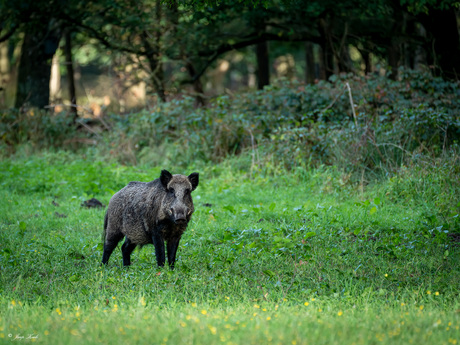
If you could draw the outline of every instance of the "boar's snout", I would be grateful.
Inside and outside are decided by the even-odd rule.
[[[187,222],[187,216],[191,213],[189,209],[187,208],[183,208],[177,209],[171,208],[170,211],[172,216],[172,220],[177,224],[183,224]]]

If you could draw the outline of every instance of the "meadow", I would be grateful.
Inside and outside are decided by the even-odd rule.
[[[101,234],[105,209],[88,209],[80,205],[93,196],[107,206],[112,194],[132,180],[149,181],[158,177],[162,167],[125,166],[92,156],[57,150],[6,158],[0,162],[0,343],[94,344],[258,344],[457,344],[460,340],[460,275],[458,154],[406,166],[394,174],[363,186],[350,180],[350,175],[335,167],[322,166],[268,174],[238,170],[242,157],[230,158],[220,163],[186,168],[170,168],[175,173],[200,172],[200,185],[193,194],[196,211],[181,241],[175,271],[156,267],[153,245],[134,251],[130,268],[122,268],[120,244],[106,267],[101,266],[102,248]]]
[[[0,344],[35,342],[45,344],[346,344],[415,344],[451,345],[460,344],[460,84],[436,78],[427,73],[401,70],[398,82],[376,74],[366,76],[342,75],[310,85],[280,80],[263,90],[216,97],[207,107],[195,108],[193,98],[186,97],[128,114],[107,114],[102,118],[74,120],[71,113],[53,114],[29,109],[0,111]],[[200,172],[200,184],[194,193],[195,213],[180,243],[175,271],[157,267],[152,245],[133,252],[131,268],[123,268],[119,244],[107,266],[101,266],[104,209],[82,207],[85,201],[95,197],[106,206],[113,194],[131,181],[150,181],[158,177],[162,168],[177,173]]]

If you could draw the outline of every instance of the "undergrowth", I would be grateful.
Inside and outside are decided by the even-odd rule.
[[[263,90],[230,96],[219,96],[204,108],[194,108],[194,99],[186,97],[135,113],[120,115],[108,114],[101,120],[93,119],[89,124],[82,118],[78,129],[73,126],[69,114],[63,113],[55,115],[32,110],[26,113],[2,111],[0,123],[0,142],[5,156],[23,151],[30,153],[38,150],[63,147],[76,151],[90,147],[106,160],[131,165],[176,165],[184,168],[198,162],[205,164],[220,162],[228,157],[250,151],[253,157],[244,169],[263,168],[281,162],[285,169],[292,170],[305,166],[318,167],[323,164],[336,166],[349,172],[353,181],[370,180],[398,171],[402,165],[409,164],[413,156],[419,154],[437,157],[451,149],[457,150],[460,136],[460,84],[432,77],[425,73],[401,70],[399,82],[375,74],[364,77],[350,75],[332,76],[330,81],[309,85],[281,80]]]

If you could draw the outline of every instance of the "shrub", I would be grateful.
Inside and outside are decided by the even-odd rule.
[[[309,85],[281,80],[262,90],[217,97],[205,108],[195,108],[191,97],[174,100],[139,112],[125,115],[111,115],[106,119],[111,125],[112,130],[97,137],[99,150],[103,155],[114,158],[124,164],[172,165],[185,167],[198,162],[218,162],[229,156],[247,152],[251,155],[251,169],[268,165],[279,164],[289,169],[311,165],[335,165],[360,176],[373,174],[390,173],[397,169],[416,153],[424,152],[436,157],[460,140],[460,83],[448,82],[421,72],[401,70],[399,82],[378,75],[358,76],[346,74],[331,77],[330,81]],[[68,145],[68,138],[84,134],[75,132],[68,116],[39,113],[33,116],[12,111],[2,114],[0,125],[2,145],[13,146],[28,141],[39,147]],[[351,105],[349,89],[353,98]]]
[[[46,111],[40,111],[35,109],[31,109],[26,112],[22,112],[16,109],[8,109],[0,112],[0,143],[10,152],[14,152],[16,146],[27,143],[38,149],[53,147],[71,146],[73,142],[71,138],[82,137],[82,134],[77,132],[73,122],[72,116],[68,113],[51,114]]]

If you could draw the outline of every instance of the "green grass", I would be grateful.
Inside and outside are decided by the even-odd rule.
[[[162,167],[124,167],[63,152],[24,158],[11,158],[0,162],[0,344],[16,341],[49,344],[222,344],[438,344],[460,343],[460,248],[453,235],[460,232],[458,167],[447,160],[415,165],[367,186],[353,185],[345,173],[333,168],[287,172],[249,174],[231,167],[239,164],[234,161],[200,168],[200,185],[194,193],[196,213],[181,241],[175,271],[156,268],[153,245],[134,252],[131,269],[121,267],[121,250],[115,250],[107,267],[99,266],[102,255],[101,238],[104,210],[88,210],[79,205],[94,196],[107,205],[112,194],[131,180],[149,181],[157,177]],[[172,172],[190,173],[196,169],[182,171],[169,167]]]

